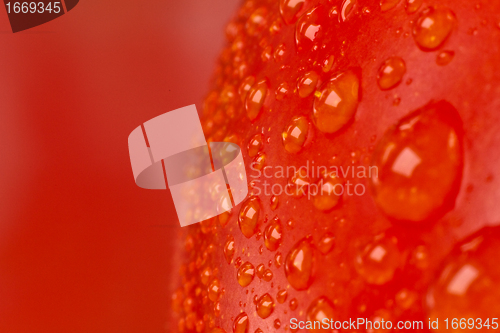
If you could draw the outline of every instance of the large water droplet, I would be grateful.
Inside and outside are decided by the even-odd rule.
[[[258,198],[252,197],[245,202],[242,206],[239,215],[238,222],[240,229],[245,237],[248,238],[252,237],[255,233],[257,229],[260,211],[260,203]]]
[[[355,266],[356,270],[365,281],[371,284],[377,285],[381,285],[386,283],[392,279],[395,272],[400,263],[400,254],[394,240],[386,237],[382,237],[359,249],[355,259]]]
[[[242,264],[238,270],[237,274],[237,278],[238,282],[242,287],[246,287],[247,286],[253,281],[255,274],[255,270],[253,265],[249,262],[244,262],[246,263]]]
[[[249,157],[253,157],[257,155],[260,150],[262,149],[264,141],[262,134],[258,133],[249,141],[247,149],[248,149],[248,153]]]
[[[391,217],[400,220],[418,222],[444,213],[452,208],[460,183],[463,165],[462,142],[462,122],[455,108],[446,101],[441,101],[426,106],[410,114],[399,121],[397,125],[391,128],[386,132],[374,151],[372,165],[377,168],[372,174],[372,182],[375,201],[384,212]]]
[[[297,22],[295,36],[296,44],[299,49],[309,49],[319,36],[321,33],[322,28],[319,22],[318,7],[315,7],[300,17],[300,18]]]
[[[302,98],[308,97],[310,95],[315,91],[317,83],[319,79],[319,75],[314,71],[309,71],[304,74],[298,79],[297,86],[299,96]]]
[[[256,308],[258,316],[264,319],[269,317],[272,313],[274,309],[275,305],[275,304],[271,296],[267,293],[266,293],[257,300]]]
[[[266,228],[264,232],[264,237],[266,248],[271,251],[274,251],[278,249],[282,241],[282,228],[281,223],[277,220],[273,220],[273,222],[269,224]]]
[[[261,80],[252,86],[248,92],[246,97],[245,106],[248,118],[252,121],[256,119],[260,113],[263,107],[264,102],[268,91],[268,85],[267,80]]]
[[[359,94],[359,80],[356,74],[350,70],[336,76],[325,82],[319,91],[315,93],[315,98],[313,110],[313,120],[315,125],[321,132],[332,133],[336,132],[349,122],[354,115],[357,109]]]
[[[500,227],[486,228],[469,237],[457,245],[446,260],[441,272],[437,279],[431,286],[427,294],[426,301],[429,317],[433,320],[441,318],[474,318],[473,328],[477,329],[482,326],[482,330],[487,331],[485,324],[493,325],[489,327],[496,327],[491,318],[497,318],[500,311],[500,267],[498,263],[498,255],[500,251]],[[440,324],[438,332],[448,332]],[[456,332],[467,331],[457,329]],[[467,322],[467,330],[469,322]]]
[[[283,143],[286,151],[290,153],[297,153],[301,150],[305,143],[309,133],[310,124],[306,117],[302,116],[296,116],[291,119],[291,121],[282,134]]]
[[[249,327],[250,325],[248,316],[245,312],[241,312],[235,319],[233,323],[233,333],[248,333]]]
[[[307,321],[312,323],[317,322],[322,322],[325,318],[330,324],[330,320],[336,320],[339,318],[335,312],[334,307],[331,301],[327,298],[323,296],[313,301],[309,307],[307,311]],[[315,328],[309,329],[309,332],[314,333],[329,332],[333,332],[334,330],[333,328],[329,329],[323,329],[317,326]]]
[[[432,50],[441,46],[451,33],[455,25],[456,19],[454,14],[450,9],[439,7],[427,7],[421,14],[414,24],[412,31],[416,44],[424,50]]]
[[[304,7],[306,0],[280,0],[280,12],[285,22],[288,24],[294,23],[297,19],[299,14]]]
[[[313,277],[315,261],[314,248],[313,248],[309,238],[305,238],[295,244],[288,254],[285,261],[285,272],[288,282],[297,290],[304,290],[309,288],[313,281],[314,275]]]
[[[384,62],[379,69],[377,78],[379,87],[383,90],[387,90],[392,88],[396,86],[401,82],[403,77],[406,72],[406,66],[404,60],[399,57],[391,57]]]

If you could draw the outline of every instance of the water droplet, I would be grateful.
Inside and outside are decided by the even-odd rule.
[[[282,134],[282,137],[285,150],[290,153],[298,153],[303,147],[308,137],[309,132],[310,124],[306,117],[302,116],[296,116],[291,119],[291,121]]]
[[[260,211],[260,203],[258,198],[252,197],[245,202],[242,206],[240,210],[238,222],[240,229],[245,237],[248,238],[252,237],[255,233],[257,229]]]
[[[313,93],[315,91],[319,76],[316,72],[312,71],[308,71],[310,72],[307,72],[299,78],[297,85],[298,93],[301,98],[303,98],[307,97]]]
[[[276,49],[274,53],[274,58],[275,62],[281,62],[285,56],[286,48],[284,44],[280,44]]]
[[[340,21],[343,22],[347,20],[354,8],[357,2],[356,0],[343,0],[341,7],[340,16]]]
[[[262,134],[259,133],[252,137],[248,144],[247,148],[249,157],[253,157],[256,156],[263,146],[263,138]]]
[[[342,180],[337,177],[333,174],[329,175],[326,175],[320,179],[316,186],[311,186],[309,189],[310,193],[312,196],[312,202],[315,207],[316,208],[322,211],[328,211],[334,208],[338,203],[344,191],[343,184]]]
[[[264,102],[268,91],[268,87],[267,80],[261,80],[252,86],[248,92],[246,97],[245,104],[246,111],[248,118],[252,121],[256,119],[260,113],[263,107]]]
[[[210,280],[210,279],[212,276],[212,271],[209,267],[205,267],[202,271],[200,277],[200,279],[203,285],[207,285]]]
[[[268,46],[266,46],[262,52],[261,57],[262,61],[265,62],[269,61],[271,59],[272,53],[272,46],[270,45]]]
[[[285,303],[288,296],[286,289],[283,289],[278,291],[276,298],[278,302],[278,303],[282,304]]]
[[[332,69],[334,61],[334,56],[332,55],[330,55],[323,61],[322,66],[323,64],[322,68],[323,72],[327,73],[328,72]]]
[[[374,151],[372,165],[377,168],[371,179],[375,201],[382,210],[389,216],[398,220],[419,222],[439,215],[453,208],[461,177],[463,164],[462,147],[462,122],[455,108],[445,100],[428,105],[410,114],[399,121],[397,125],[391,128],[386,132]]]
[[[289,219],[286,224],[289,230],[293,230],[295,226],[295,222],[294,219]]]
[[[280,101],[284,99],[287,95],[289,91],[289,87],[287,82],[284,82],[280,84],[276,90],[275,94],[276,96],[276,100]]]
[[[317,247],[319,251],[323,254],[326,254],[330,252],[333,248],[335,242],[335,238],[332,233],[328,232],[327,231],[319,241]]]
[[[252,168],[255,170],[262,170],[264,167],[266,163],[266,159],[267,157],[265,153],[258,153],[257,155],[252,162],[251,167]]]
[[[281,253],[279,252],[277,252],[274,258],[274,263],[277,268],[280,268],[282,266],[283,262],[283,258]]]
[[[377,239],[359,250],[355,259],[355,268],[358,273],[367,283],[377,285],[382,285],[391,280],[401,260],[399,251],[393,239],[382,237],[381,239]]]
[[[296,298],[293,298],[291,301],[290,299],[289,306],[292,311],[295,311],[296,310],[298,306],[298,302]]]
[[[442,51],[437,55],[436,62],[439,66],[444,66],[448,64],[453,60],[455,53],[454,51]]]
[[[314,251],[309,238],[304,238],[294,245],[288,254],[285,261],[285,272],[288,282],[297,290],[304,290],[309,288],[312,283],[313,279],[314,264],[315,260],[314,255]]]
[[[381,0],[380,4],[381,6],[381,11],[384,12],[389,10],[397,6],[400,1],[401,0]]]
[[[237,278],[238,282],[242,287],[246,287],[247,286],[253,281],[255,274],[255,270],[253,265],[249,262],[244,262],[246,263],[242,264],[237,273]]]
[[[428,269],[430,262],[429,263],[430,257],[430,255],[428,250],[426,246],[422,245],[418,245],[412,253],[411,259],[411,263],[421,270],[425,270]]]
[[[405,288],[404,288],[398,292],[395,297],[396,303],[399,307],[405,310],[407,310],[411,308],[415,303],[418,298],[418,295],[414,292]]]
[[[498,264],[498,253],[500,253],[500,227],[487,227],[472,235],[458,244],[444,262],[442,270],[430,287],[427,293],[426,302],[429,317],[433,320],[440,318],[474,318],[476,324],[475,329],[479,328],[479,322],[483,323],[482,330],[486,330],[486,325],[487,318],[497,317],[500,310],[500,270]],[[488,324],[494,325],[490,318]],[[458,329],[454,331],[466,331]]]
[[[299,168],[291,177],[288,182],[286,190],[286,193],[296,198],[300,198],[306,194],[310,181],[309,177],[305,168]]]
[[[406,8],[406,12],[409,14],[411,14],[417,11],[421,6],[423,2],[423,0],[407,0]]]
[[[248,19],[246,23],[246,30],[249,35],[252,36],[260,35],[265,29],[267,25],[267,21],[266,18],[268,14],[267,10],[265,7],[261,7],[257,9],[256,9]]]
[[[235,319],[233,323],[233,333],[248,333],[249,327],[250,325],[248,316],[245,312],[241,312]]]
[[[414,39],[418,46],[424,50],[432,50],[437,48],[443,44],[450,34],[455,25],[456,19],[454,14],[450,9],[439,7],[427,7],[415,22],[412,31]]]
[[[263,264],[259,264],[256,269],[257,276],[261,279],[263,278],[265,269],[265,265]]]
[[[274,321],[274,325],[275,329],[279,329],[281,326],[281,321],[279,319],[275,319]]]
[[[337,131],[349,122],[354,115],[356,111],[358,103],[359,87],[359,78],[350,70],[333,77],[323,84],[320,90],[315,95],[313,114],[313,120],[315,125],[321,132],[332,133]]]
[[[208,287],[208,296],[211,301],[215,302],[219,300],[221,291],[220,284],[219,280],[216,278],[212,280]]]
[[[271,34],[271,35],[275,35],[279,33],[281,30],[284,24],[282,19],[281,18],[277,18],[271,25],[269,30]]]
[[[395,98],[394,98],[393,102],[393,106],[398,106],[400,104],[401,100],[401,98],[397,97]]]
[[[396,86],[401,82],[403,77],[406,72],[406,66],[404,60],[399,57],[391,57],[384,62],[379,69],[377,78],[379,87],[383,90],[387,90],[392,88]]]
[[[253,76],[249,76],[245,78],[240,85],[238,92],[240,96],[241,101],[244,103],[246,99],[248,92],[255,82],[255,77]]]
[[[279,197],[274,195],[273,195],[270,200],[270,207],[272,211],[273,209],[273,211],[277,209],[279,204]]]
[[[231,213],[228,211],[226,211],[218,216],[218,220],[220,225],[223,227],[224,227],[228,224]]]
[[[300,17],[300,18],[297,22],[296,27],[295,38],[297,47],[301,49],[309,49],[314,41],[318,38],[321,33],[322,26],[318,23],[319,19],[318,10],[317,12],[318,7],[315,7]]]
[[[306,2],[305,0],[280,0],[280,12],[282,16],[284,21],[288,24],[294,23],[297,19]]]
[[[266,282],[270,282],[272,279],[273,278],[273,274],[271,270],[269,269],[265,269],[265,270],[262,275],[262,279],[266,281]]]
[[[330,320],[335,320],[339,318],[335,311],[332,302],[327,298],[323,296],[313,301],[309,307],[307,311],[307,322],[321,322],[326,318],[330,323]],[[319,328],[317,329],[312,329],[308,330],[312,333],[331,332],[335,331],[333,329],[329,330],[324,330]]]
[[[266,293],[258,299],[256,306],[257,313],[261,318],[265,319],[269,317],[273,312],[274,310],[275,304],[271,296],[267,293]]]
[[[277,250],[280,245],[282,241],[282,229],[281,225],[278,220],[277,222],[275,219],[272,223],[267,226],[264,232],[264,236],[266,248],[271,251],[273,251]]]
[[[241,266],[242,262],[242,261],[241,257],[237,257],[234,262],[235,267],[238,268]]]

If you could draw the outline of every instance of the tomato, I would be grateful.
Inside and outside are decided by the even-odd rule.
[[[222,50],[202,113],[203,128],[209,141],[230,141],[243,146],[250,192],[248,199],[223,216],[185,228],[178,288],[171,298],[177,318],[169,325],[180,332],[252,332],[295,331],[295,323],[328,319],[341,322],[362,318],[376,322],[423,321],[424,330],[429,330],[428,317],[490,316],[500,309],[499,273],[492,260],[499,247],[498,231],[486,228],[497,223],[500,217],[498,183],[500,143],[499,129],[500,53],[499,4],[491,2],[407,0],[401,1],[246,0],[226,29],[227,44]],[[333,328],[311,328],[309,332],[333,332]],[[343,331],[370,331],[365,325]],[[489,306],[472,311],[483,300]],[[462,240],[470,235],[478,242]],[[446,276],[449,264],[454,275]]]

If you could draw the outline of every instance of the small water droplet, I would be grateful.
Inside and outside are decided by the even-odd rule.
[[[247,76],[241,83],[238,92],[240,96],[241,101],[244,102],[245,102],[248,92],[255,82],[255,77],[253,76]]]
[[[272,47],[271,45],[267,45],[263,50],[261,54],[261,59],[263,62],[267,62],[271,59],[272,53]]]
[[[275,62],[279,62],[283,61],[286,52],[286,48],[284,44],[280,44],[276,49],[274,53],[274,58]]]
[[[275,94],[276,98],[276,100],[280,101],[284,99],[287,95],[289,91],[289,87],[287,82],[284,82],[280,84],[276,90]]]
[[[298,79],[297,86],[298,93],[301,98],[304,98],[309,96],[315,91],[319,76],[315,71],[309,71],[304,74]]]
[[[415,12],[419,9],[423,2],[423,0],[407,0],[406,8],[406,12],[409,14],[411,14]]]
[[[313,111],[313,120],[315,125],[321,132],[332,133],[337,131],[349,122],[354,115],[357,109],[359,94],[359,80],[356,74],[349,70],[331,78],[329,81],[325,82],[315,96]]]
[[[266,282],[270,282],[272,279],[273,278],[273,274],[271,270],[269,269],[265,269],[265,270],[262,275],[262,279],[266,281]]]
[[[200,275],[200,279],[203,285],[207,285],[210,280],[210,279],[212,276],[212,271],[209,267],[205,267],[202,271]]]
[[[259,152],[252,162],[251,167],[252,168],[255,170],[262,170],[264,167],[266,163],[266,159],[267,157],[265,153]]]
[[[273,211],[277,209],[279,205],[279,197],[274,195],[273,195],[270,200],[270,207],[272,211],[273,209]]]
[[[310,124],[306,117],[302,116],[294,116],[288,125],[282,133],[282,137],[285,150],[290,153],[298,153],[302,149],[305,144],[309,134]]]
[[[317,247],[319,251],[323,254],[326,254],[330,252],[333,248],[335,242],[335,238],[332,233],[328,232],[326,232],[319,241]]]
[[[273,312],[274,310],[275,304],[271,296],[267,293],[266,293],[257,300],[256,309],[257,313],[261,318],[265,319],[269,317]]]
[[[252,137],[248,144],[247,148],[249,157],[253,157],[256,156],[263,146],[263,138],[262,134],[259,133]]]
[[[312,202],[315,208],[322,211],[328,211],[334,208],[338,204],[341,197],[344,191],[343,184],[342,180],[337,177],[333,174],[329,174],[323,176],[315,186],[311,186],[309,190],[312,196]]]
[[[305,168],[300,168],[289,178],[287,186],[286,193],[296,198],[300,198],[306,194],[310,181],[309,177]]]
[[[322,64],[322,68],[323,72],[327,73],[328,72],[332,69],[334,61],[334,57],[335,56],[331,55],[324,60]]]
[[[455,53],[454,51],[442,51],[437,55],[436,62],[439,66],[445,66],[451,62],[453,60]]]
[[[216,278],[212,280],[208,287],[208,296],[211,301],[215,302],[219,300],[221,292],[221,289],[219,280]]]
[[[330,323],[330,320],[334,320],[338,319],[338,316],[334,309],[332,302],[327,298],[323,296],[313,301],[309,307],[307,311],[307,322],[321,322],[326,318]],[[320,329],[311,329],[310,332],[315,333],[325,332],[325,330]],[[333,330],[326,330],[328,332],[333,332]]]
[[[358,273],[367,283],[377,285],[382,285],[392,280],[394,274],[400,263],[400,253],[393,239],[382,237],[381,239],[377,239],[365,246],[359,249],[355,259],[355,268]]]
[[[318,11],[318,7],[315,7],[300,17],[300,18],[297,22],[296,27],[295,38],[297,47],[301,49],[309,49],[321,33],[322,28],[320,24],[318,23],[319,19]]]
[[[281,326],[281,321],[279,319],[275,319],[274,322],[274,327],[275,329],[279,329]]]
[[[380,1],[381,11],[384,12],[394,8],[395,7],[399,4],[400,0],[382,0]]]
[[[285,261],[285,272],[288,282],[297,290],[304,290],[309,288],[313,281],[313,276],[315,261],[314,251],[309,238],[304,238],[294,245],[288,254]]]
[[[265,265],[263,264],[259,264],[256,269],[256,273],[259,278],[262,279],[264,274],[265,269]]]
[[[273,251],[277,250],[280,245],[282,241],[282,229],[281,225],[278,220],[277,222],[275,219],[272,223],[267,226],[264,232],[264,234],[265,244],[268,250]]]
[[[278,303],[282,304],[287,301],[286,300],[288,296],[286,289],[283,289],[278,291],[276,298],[278,302]]]
[[[248,316],[245,312],[241,312],[234,320],[233,325],[233,333],[248,333],[249,327],[250,325]]]
[[[234,262],[235,267],[238,268],[241,266],[242,262],[242,261],[241,257],[237,257]]]
[[[240,229],[245,237],[248,238],[252,237],[256,232],[258,225],[259,216],[260,212],[260,202],[258,198],[252,197],[245,202],[242,206],[240,210],[238,222]]]
[[[406,67],[405,63],[403,59],[399,57],[391,57],[384,62],[379,69],[377,78],[379,87],[383,90],[387,90],[395,87],[401,82],[403,77],[406,72]]]
[[[246,28],[245,26],[247,33],[251,36],[255,36],[259,35],[264,31],[267,26],[267,22],[266,17],[268,16],[268,12],[266,8],[264,7],[260,7],[254,11],[248,19],[246,23]]]
[[[458,189],[463,167],[462,140],[462,123],[457,111],[452,105],[445,101],[440,101],[426,106],[410,114],[399,121],[397,125],[388,130],[375,149],[372,159],[372,165],[377,166],[377,173],[373,175],[371,180],[373,187],[374,198],[380,208],[389,216],[399,220],[417,222],[426,220],[434,216],[440,215],[453,207]]]
[[[339,18],[341,22],[343,22],[347,20],[354,8],[357,2],[356,0],[343,0],[341,7],[340,16]]]
[[[286,224],[289,230],[293,230],[295,226],[295,222],[294,219],[289,219]]]
[[[260,113],[263,107],[264,102],[268,91],[268,85],[267,80],[261,80],[252,86],[248,92],[246,97],[245,104],[246,111],[248,118],[252,121],[256,119]]]
[[[249,285],[253,280],[255,275],[255,270],[253,265],[249,262],[244,262],[246,263],[242,264],[237,273],[237,279],[240,286],[245,287]]]
[[[441,46],[451,33],[456,23],[455,15],[450,9],[439,7],[427,7],[421,14],[414,24],[412,32],[417,45],[424,50],[432,50]]]
[[[277,268],[280,268],[282,266],[283,262],[283,257],[281,253],[279,252],[277,252],[274,258],[274,263]]]
[[[297,19],[306,2],[305,0],[280,0],[280,12],[282,16],[284,21],[288,24],[294,23]]]
[[[298,306],[298,302],[296,298],[294,298],[290,300],[289,305],[290,309],[293,311],[295,311],[296,310]]]

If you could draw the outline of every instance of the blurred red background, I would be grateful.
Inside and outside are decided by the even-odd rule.
[[[218,52],[223,42],[223,28],[237,5],[236,1],[221,0],[145,1],[83,1],[71,12],[44,25],[16,34],[11,33],[6,12],[0,8],[0,133],[2,162],[0,166],[0,332],[169,332],[170,283],[179,274],[168,269],[175,258],[173,236],[180,230],[171,200],[166,191],[149,191],[138,188],[134,183],[128,155],[127,136],[136,126],[157,115],[195,102],[199,108]]]

